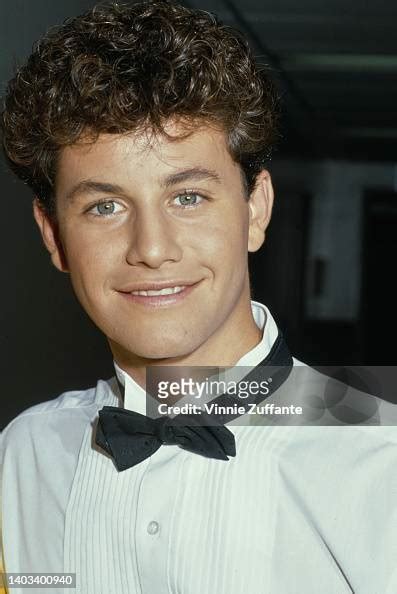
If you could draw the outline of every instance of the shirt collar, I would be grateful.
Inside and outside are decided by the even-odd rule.
[[[236,366],[248,366],[253,367],[259,364],[263,359],[267,357],[278,335],[278,331],[276,323],[269,310],[265,305],[255,301],[251,301],[251,306],[254,319],[257,325],[262,331],[262,339],[255,347],[245,354],[237,361]],[[133,380],[129,374],[125,371],[114,361],[113,362],[116,374],[119,381],[124,388],[124,400],[123,407],[142,414],[146,414],[146,391]]]

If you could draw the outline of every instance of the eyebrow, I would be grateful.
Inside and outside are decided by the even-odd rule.
[[[72,201],[78,194],[85,193],[91,194],[100,193],[106,193],[110,194],[119,193],[123,193],[123,189],[118,185],[102,182],[96,182],[92,180],[82,180],[73,187],[66,195],[66,201]]]
[[[165,187],[169,187],[186,181],[196,181],[209,180],[214,181],[217,183],[221,183],[221,179],[219,175],[213,170],[208,169],[200,167],[195,167],[188,169],[184,170],[171,174],[167,176],[161,181],[161,185]]]
[[[213,170],[200,167],[196,167],[172,173],[160,179],[160,185],[167,188],[177,184],[189,181],[195,181],[210,180],[221,184],[221,177]],[[116,194],[123,194],[125,190],[120,185],[104,182],[99,182],[91,180],[82,180],[75,185],[66,195],[66,200],[69,202],[73,201],[77,195],[82,193],[93,194],[97,193]]]

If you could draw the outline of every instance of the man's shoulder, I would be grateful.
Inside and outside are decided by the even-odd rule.
[[[115,378],[111,378],[107,380],[98,380],[97,384],[86,389],[65,391],[55,398],[41,402],[29,407],[16,416],[4,429],[0,435],[2,445],[11,439],[22,439],[30,434],[48,430],[50,427],[55,428],[59,423],[63,425],[89,421],[99,408],[106,403],[106,397],[114,386]]]
[[[80,390],[72,390],[66,391],[54,398],[33,405],[24,410],[15,417],[10,423],[10,425],[33,416],[51,414],[51,413],[65,411],[73,409],[78,409],[82,407],[89,406],[94,400],[96,390],[96,386],[94,386],[89,388]]]
[[[355,439],[357,435],[354,429],[378,439],[397,445],[397,403],[393,397],[395,389],[389,380],[389,386],[380,375],[382,368],[353,366],[313,366],[294,359],[294,366],[286,384],[286,397],[290,396],[291,400],[302,408],[301,424],[309,427],[314,426],[336,428],[346,428]]]

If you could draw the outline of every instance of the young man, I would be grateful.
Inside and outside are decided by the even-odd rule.
[[[2,504],[4,559],[7,573],[75,573],[77,593],[218,594],[367,593],[395,591],[394,557],[389,553],[396,544],[390,513],[395,509],[391,483],[377,482],[387,467],[394,472],[396,447],[389,432],[377,435],[364,428],[292,427],[210,424],[191,430],[191,416],[180,427],[146,418],[145,372],[160,366],[283,366],[290,370],[293,361],[267,307],[251,301],[246,253],[260,249],[271,214],[273,193],[270,176],[264,166],[275,132],[276,112],[274,94],[266,73],[259,71],[244,40],[209,14],[164,2],[101,6],[48,33],[9,85],[3,117],[3,142],[10,166],[34,191],[34,216],[55,267],[69,275],[79,302],[108,339],[117,376],[85,391],[67,393],[23,412],[2,434]],[[371,460],[363,473],[361,466],[367,455]],[[370,514],[371,520],[362,535],[363,523]],[[384,543],[372,541],[378,531]]]

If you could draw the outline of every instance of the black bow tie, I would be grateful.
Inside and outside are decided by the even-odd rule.
[[[164,444],[171,445],[179,445],[185,449],[204,456],[221,460],[229,460],[228,456],[236,456],[234,434],[222,424],[239,416],[239,414],[225,415],[209,415],[203,412],[198,416],[181,414],[175,417],[162,417],[153,419],[141,414],[119,407],[105,406],[100,410],[95,440],[96,444],[113,457],[116,466],[119,471],[127,469],[139,463],[153,454]],[[272,377],[272,394],[286,380],[292,368],[292,358],[281,332],[267,357],[244,378],[245,382],[258,379],[264,366],[281,366]],[[223,406],[235,402],[234,397],[226,393],[210,401]],[[256,401],[255,397],[247,399],[244,404],[246,411],[252,402],[257,403],[263,399],[262,395],[260,400]]]
[[[96,443],[112,456],[119,471],[124,470],[139,463],[153,454],[164,444],[171,445],[179,445],[189,451],[220,460],[228,460],[228,456],[236,456],[234,434],[227,428],[211,419],[209,415],[204,419],[204,412],[200,416],[200,421],[193,415],[180,415],[173,418],[163,417],[152,419],[136,412],[112,406],[104,406],[99,412],[99,419],[96,435]]]

